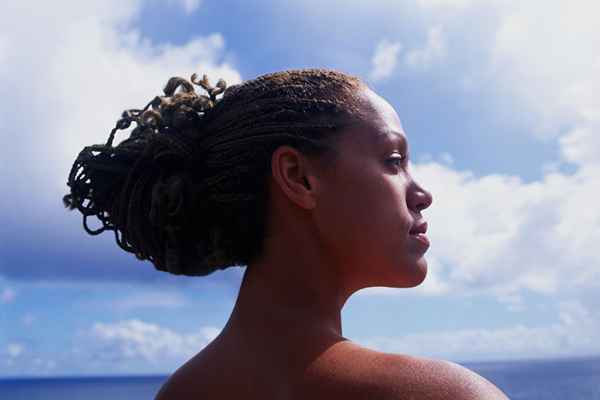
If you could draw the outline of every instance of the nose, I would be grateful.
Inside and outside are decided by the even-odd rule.
[[[419,185],[415,180],[413,183],[408,201],[408,205],[410,209],[419,212],[427,208],[432,204],[433,200],[432,194]]]

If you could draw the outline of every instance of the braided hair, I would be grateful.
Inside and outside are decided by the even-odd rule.
[[[117,244],[140,259],[151,261],[156,269],[179,275],[201,276],[234,265],[246,265],[261,255],[266,224],[271,155],[281,145],[293,146],[306,155],[330,162],[335,158],[335,141],[344,126],[361,118],[357,89],[363,84],[358,78],[335,71],[322,69],[304,69],[272,73],[229,87],[220,79],[213,88],[205,75],[200,81],[194,73],[189,80],[177,77],[169,79],[164,89],[164,96],[157,96],[142,109],[126,109],[111,132],[106,143],[87,146],[79,153],[68,176],[69,193],[62,198],[66,208],[79,210],[83,215],[83,227],[88,234],[97,235],[106,230],[114,231]],[[135,125],[128,138],[113,147],[115,134],[130,127]],[[99,229],[91,229],[86,220],[93,215],[103,224]],[[208,95],[196,93],[195,85],[204,89]]]

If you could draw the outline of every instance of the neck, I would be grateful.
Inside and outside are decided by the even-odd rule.
[[[284,355],[288,349],[298,351],[321,349],[345,339],[342,334],[341,311],[347,299],[354,291],[349,283],[345,281],[348,274],[344,274],[343,263],[324,250],[319,235],[303,215],[291,221],[280,216],[270,218],[274,223],[269,228],[269,232],[277,232],[265,237],[263,256],[247,266],[234,309],[223,331],[223,335],[243,344],[248,348],[269,350],[276,346]]]
[[[296,332],[303,334],[311,333],[332,336],[342,337],[341,310],[347,297],[336,291],[329,292],[320,287],[299,281],[294,274],[271,274],[271,271],[264,271],[258,265],[248,267],[245,272],[237,300],[228,325],[233,324],[243,325],[245,329],[258,330],[283,331]]]

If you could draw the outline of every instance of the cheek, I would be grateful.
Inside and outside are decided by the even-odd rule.
[[[412,218],[406,202],[405,187],[399,175],[385,175],[376,182],[369,193],[373,194],[366,201],[369,212],[366,213],[361,235],[365,240],[365,256],[372,266],[379,265],[387,271],[390,265],[399,263],[403,264],[407,260],[409,241],[408,233],[412,225]]]
[[[350,242],[359,236],[359,232],[365,228],[367,224],[368,200],[360,194],[360,190],[346,186],[331,187],[328,198],[320,203],[319,218],[322,229],[327,232],[327,236],[333,238],[338,242]]]
[[[402,248],[411,225],[412,219],[407,207],[404,192],[404,187],[398,176],[358,177],[351,182],[340,182],[332,188],[321,212],[323,227],[327,232],[327,236],[336,242],[336,246],[348,253],[354,253],[355,257],[361,258],[366,257],[371,259]]]
[[[412,218],[407,206],[406,199],[406,188],[401,177],[394,175],[387,175],[371,181],[370,186],[365,192],[364,207],[369,210],[370,218],[374,226],[379,226],[384,229],[388,229],[403,230],[412,223]]]

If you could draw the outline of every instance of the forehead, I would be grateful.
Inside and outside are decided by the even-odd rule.
[[[394,108],[384,99],[368,88],[365,88],[360,94],[365,103],[367,111],[365,116],[367,124],[372,128],[369,140],[372,142],[381,143],[392,142],[407,145],[407,139],[400,120]]]

